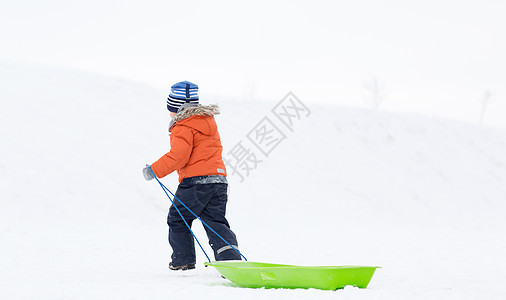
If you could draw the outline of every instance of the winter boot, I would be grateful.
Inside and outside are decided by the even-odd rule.
[[[171,261],[169,264],[169,269],[177,271],[178,270],[184,270],[182,271],[188,270],[195,269],[195,264],[188,264],[180,266],[173,266],[172,262]]]

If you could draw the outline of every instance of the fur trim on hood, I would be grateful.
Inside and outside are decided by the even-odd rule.
[[[218,105],[214,104],[210,105],[200,105],[199,103],[199,105],[186,108],[180,112],[175,115],[173,119],[174,123],[179,121],[195,115],[206,116],[212,116],[217,115],[220,113]]]
[[[171,131],[173,126],[179,121],[183,120],[196,115],[203,116],[214,116],[219,114],[220,112],[218,105],[214,104],[210,105],[202,105],[198,104],[200,105],[192,106],[188,107],[181,111],[176,114],[171,121],[169,127],[169,132]]]

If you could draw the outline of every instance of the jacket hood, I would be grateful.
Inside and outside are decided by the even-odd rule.
[[[214,120],[214,115],[218,115],[220,113],[218,105],[212,104],[214,105],[201,105],[193,106],[186,108],[175,115],[172,120],[170,124],[169,131],[172,131],[173,126],[180,125],[190,127],[195,129],[206,135],[210,135],[216,132],[217,128],[216,122]]]

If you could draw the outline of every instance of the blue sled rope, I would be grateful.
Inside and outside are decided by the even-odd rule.
[[[223,241],[241,256],[246,262],[247,259],[237,248],[233,246],[220,235],[206,223],[178,198],[164,185],[154,173],[150,167],[149,169],[154,177],[161,187],[175,208],[194,238],[205,255],[208,261],[211,262],[209,257],[203,248],[198,239],[185,219],[179,209],[178,209],[170,195],[175,199],[182,205],[205,226],[211,230],[215,234]]]

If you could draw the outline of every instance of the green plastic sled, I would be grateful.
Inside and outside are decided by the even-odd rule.
[[[206,263],[205,265],[214,267],[225,277],[237,285],[242,287],[255,288],[287,288],[291,289],[300,288],[307,289],[312,288],[326,290],[334,290],[342,288],[349,285],[361,288],[366,288],[370,281],[375,271],[379,267],[365,266],[301,266],[239,261],[217,261]]]

